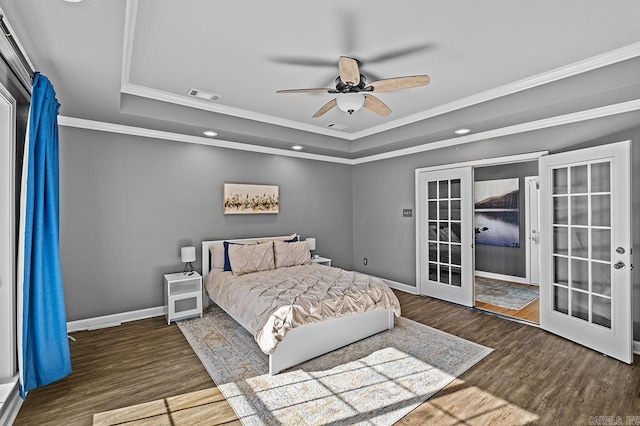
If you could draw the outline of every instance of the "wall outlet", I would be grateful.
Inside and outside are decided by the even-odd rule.
[[[368,260],[367,258],[363,258],[363,264],[366,265],[368,264]]]

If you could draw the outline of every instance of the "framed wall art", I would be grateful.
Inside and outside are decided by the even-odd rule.
[[[519,178],[505,179],[482,181],[475,181],[474,188],[475,240],[477,244],[511,247],[519,247]]]
[[[223,214],[275,214],[279,213],[279,187],[275,185],[247,184],[237,183],[223,183]]]

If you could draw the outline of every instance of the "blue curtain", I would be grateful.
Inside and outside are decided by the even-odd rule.
[[[59,250],[59,175],[57,118],[59,106],[53,86],[45,76],[36,73],[33,81],[27,139],[25,150],[23,188],[21,238],[23,276],[22,289],[22,333],[20,353],[21,358],[20,371],[21,380],[20,392],[23,399],[30,390],[57,380],[72,372],[66,326],[66,319]]]

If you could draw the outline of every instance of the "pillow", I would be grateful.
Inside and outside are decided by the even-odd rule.
[[[285,242],[275,241],[274,243],[275,268],[311,264],[311,258],[309,248],[306,241],[293,242],[289,243]]]
[[[273,242],[268,242],[270,243],[249,245],[234,244],[228,246],[228,251],[231,269],[234,275],[241,275],[249,273],[274,269],[274,261]]]
[[[224,257],[223,266],[220,267],[225,271],[232,271],[232,269],[229,260],[228,248],[230,244],[237,245],[254,245],[258,243],[254,240],[246,240],[241,243],[232,242],[224,241],[223,244],[223,259]]]
[[[224,245],[220,244],[215,244],[210,246],[211,260],[211,267],[214,269],[223,269],[225,262],[225,250]]]
[[[224,259],[223,270],[226,271],[232,271],[232,270],[229,257],[229,246],[230,244],[237,245],[241,245],[243,244],[224,241],[223,243]]]

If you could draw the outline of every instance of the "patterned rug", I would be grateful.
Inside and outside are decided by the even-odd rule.
[[[539,296],[539,291],[537,287],[514,284],[510,284],[481,277],[475,277],[475,300],[486,303],[510,309],[519,310],[534,300]]]
[[[245,425],[317,425],[360,424],[391,425],[397,421],[490,353],[491,349],[404,318],[396,318],[394,329],[373,336],[301,364],[275,376],[268,376],[268,357],[262,353],[251,335],[219,308],[213,304],[203,317],[178,322],[179,327],[218,387]]]

